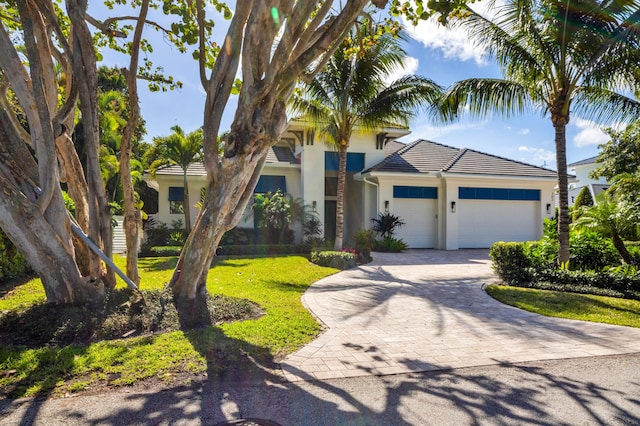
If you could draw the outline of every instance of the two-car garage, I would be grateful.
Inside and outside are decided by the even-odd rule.
[[[393,213],[405,222],[405,226],[397,229],[396,236],[406,242],[410,248],[438,248],[438,232],[450,232],[457,228],[458,241],[456,248],[488,248],[495,241],[525,241],[539,239],[542,221],[541,204],[541,191],[537,189],[471,187],[458,187],[458,198],[452,202],[438,199],[438,187],[401,186],[393,185]],[[446,225],[439,228],[438,215],[439,207],[446,218]]]

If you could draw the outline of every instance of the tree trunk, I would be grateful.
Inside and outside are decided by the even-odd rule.
[[[344,202],[346,178],[346,170],[348,143],[346,141],[342,140],[339,147],[339,164],[337,188],[336,219],[336,233],[334,245],[334,250],[341,250],[343,247],[344,221]]]
[[[183,169],[183,205],[185,220],[185,228],[187,236],[191,233],[191,221],[190,208],[191,204],[190,200],[188,182],[187,174],[188,166]]]
[[[568,188],[568,179],[566,153],[566,126],[568,121],[566,117],[561,117],[553,120],[555,132],[555,140],[558,186],[559,211],[558,216],[558,265],[562,265],[569,261],[570,257],[569,238],[569,226],[570,222],[569,213]]]
[[[60,250],[61,243],[60,239],[37,209],[35,205],[27,200],[22,193],[12,190],[10,181],[0,172],[0,185],[2,185],[4,194],[0,199],[0,224],[4,232],[21,252],[40,278],[45,290],[47,302],[52,303],[72,303],[79,304],[96,302],[104,298],[104,288],[99,281],[92,282],[83,279],[72,255],[64,250]]]
[[[614,228],[611,235],[613,244],[616,249],[626,264],[633,264],[634,260],[633,256],[629,252],[625,245],[623,240]]]
[[[126,241],[126,275],[136,284],[140,285],[140,279],[138,267],[138,253],[140,248],[141,238],[142,218],[139,210],[136,206],[135,194],[131,172],[131,156],[132,142],[139,120],[139,110],[137,84],[137,75],[139,52],[143,29],[149,6],[149,0],[144,0],[142,3],[134,34],[131,50],[131,55],[129,67],[125,74],[128,92],[129,117],[123,133],[120,151],[120,178],[123,190],[124,218],[123,224]]]

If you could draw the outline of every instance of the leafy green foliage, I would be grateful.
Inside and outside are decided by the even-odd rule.
[[[407,244],[401,239],[392,236],[388,236],[378,241],[375,246],[375,250],[385,252],[392,252],[396,253],[407,250],[409,248]]]
[[[582,207],[589,207],[594,205],[594,201],[588,186],[584,186],[580,191],[577,196],[574,203],[573,208],[573,216],[572,218],[574,222],[577,221],[580,216]]]
[[[634,121],[623,130],[619,131],[611,128],[605,130],[610,139],[607,143],[599,145],[600,153],[595,161],[602,164],[590,174],[594,178],[604,177],[609,180],[620,174],[632,174],[637,172],[640,167],[640,122]]]
[[[377,234],[374,230],[369,229],[358,231],[354,237],[355,243],[355,248],[358,254],[358,261],[361,263],[367,263],[371,261],[371,251],[376,247],[377,243]]]
[[[356,266],[356,255],[350,252],[336,251],[313,251],[311,254],[311,262],[320,266],[325,266],[342,270],[349,269]]]
[[[497,276],[507,283],[511,285],[526,283],[531,281],[531,275],[528,269],[532,264],[531,260],[525,255],[524,243],[512,242],[495,242],[490,248],[489,255],[492,260],[492,267]]]
[[[405,225],[405,222],[398,216],[392,214],[388,212],[384,213],[379,213],[378,218],[372,218],[371,220],[373,224],[372,228],[375,232],[379,233],[382,238],[385,239],[393,236],[396,229]]]
[[[25,274],[31,272],[31,268],[24,257],[4,233],[0,229],[0,282],[15,278]]]

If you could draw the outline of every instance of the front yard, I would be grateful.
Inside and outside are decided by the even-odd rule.
[[[227,374],[230,369],[245,368],[248,362],[274,367],[274,362],[313,339],[320,331],[320,326],[301,304],[300,297],[310,284],[337,271],[312,264],[303,256],[284,256],[282,257],[217,260],[208,277],[207,286],[210,294],[245,299],[257,304],[265,312],[261,317],[244,321],[226,322],[199,330],[158,333],[123,339],[96,341],[86,344],[28,346],[15,346],[4,340],[0,349],[0,393],[6,396],[17,397],[54,394],[59,395],[80,391],[96,391],[109,387],[159,381],[168,385],[188,384],[201,379],[206,374]],[[0,312],[33,309],[44,303],[44,291],[38,279],[32,279],[26,283],[4,291],[0,299]],[[148,258],[140,260],[142,290],[159,290],[170,279],[176,258]],[[235,299],[221,302],[220,309],[233,311],[237,304]],[[78,325],[67,321],[62,326],[61,334]],[[10,330],[0,328],[0,338],[5,337]],[[117,261],[124,267],[124,258]]]

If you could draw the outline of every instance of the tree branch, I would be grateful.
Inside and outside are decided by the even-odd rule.
[[[200,80],[203,87],[206,91],[208,80],[206,73],[206,54],[205,39],[204,16],[204,5],[202,4],[202,0],[196,0],[197,18],[198,27],[199,33],[199,48],[200,52],[199,57],[199,66]]]

